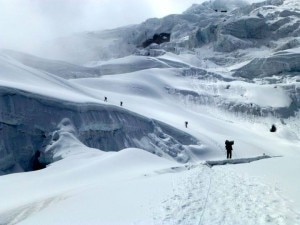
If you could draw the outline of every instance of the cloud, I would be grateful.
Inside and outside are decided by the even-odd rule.
[[[69,35],[73,33],[85,31],[108,29],[131,24],[140,23],[149,18],[154,17],[161,17],[173,13],[180,13],[194,3],[200,3],[204,0],[0,0],[0,48],[10,48],[28,51],[33,48],[46,41],[57,37]]]
[[[10,47],[16,43],[26,43],[30,45],[32,41],[32,34],[36,35],[36,38],[43,38],[43,36],[48,36],[47,32],[35,32],[39,30],[43,30],[44,21],[41,20],[44,18],[39,17],[36,12],[36,8],[32,7],[28,4],[24,4],[24,1],[18,1],[18,8],[15,4],[17,1],[6,1],[2,0],[0,3],[0,33],[1,31],[0,40],[0,47],[4,48],[6,47]]]
[[[38,42],[60,36],[64,36],[76,32],[114,28],[120,26],[141,22],[146,19],[152,17],[161,17],[170,13],[183,11],[186,8],[194,1],[185,0],[185,4],[183,0],[89,0],[0,0],[0,29],[1,33],[0,40],[0,48],[11,47],[18,47],[18,48],[30,47]]]

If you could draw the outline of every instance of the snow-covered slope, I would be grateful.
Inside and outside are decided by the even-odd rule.
[[[141,24],[111,30],[86,33],[60,39],[46,46],[43,55],[47,59],[9,50],[0,51],[0,170],[2,174],[34,170],[36,162],[49,165],[44,170],[0,176],[0,197],[7,205],[0,205],[0,224],[63,224],[249,224],[300,224],[300,184],[297,173],[300,168],[300,139],[299,32],[299,3],[295,0],[270,0],[250,5],[244,2],[216,0],[194,5],[182,14],[169,16],[159,19],[150,19]],[[244,162],[250,157],[251,163],[244,165],[224,165],[224,140],[235,140],[233,154],[234,162]],[[169,34],[171,39],[162,43],[150,43]],[[213,168],[208,167],[204,160],[217,161]],[[276,132],[269,132],[273,123],[277,128]],[[20,192],[18,183],[22,183],[24,191]],[[264,159],[258,162],[253,159]]]
[[[31,168],[30,160],[38,150],[42,152],[60,138],[57,126],[66,120],[68,124],[74,124],[74,135],[86,145],[107,151],[117,151],[127,147],[139,147],[162,156],[163,155],[185,162],[190,159],[189,148],[184,145],[197,144],[197,139],[162,122],[144,117],[123,108],[104,103],[102,99],[105,93],[100,91],[93,92],[86,88],[50,74],[41,72],[23,65],[5,55],[1,55],[0,63],[1,69],[0,77],[1,93],[1,144],[1,171],[6,172],[21,168],[27,170]],[[50,163],[55,160],[48,155],[45,163]]]
[[[58,76],[67,79],[73,78],[96,77],[100,75],[101,75],[101,73],[99,69],[93,68],[88,68],[81,66],[68,63],[61,61],[53,60],[49,60],[37,57],[27,54],[10,50],[2,50],[1,53],[6,55],[29,67],[30,67],[44,71]]]
[[[29,173],[17,174],[2,177],[0,181],[1,187],[1,199],[6,203],[0,205],[0,224],[40,224],[42,220],[44,225],[69,224],[79,225],[84,224],[121,224],[216,224],[220,223],[228,225],[235,224],[300,224],[299,215],[294,211],[293,204],[280,196],[282,194],[275,187],[265,184],[259,179],[247,176],[236,172],[234,168],[229,169],[217,167],[210,168],[205,165],[197,164],[192,167],[180,165],[138,149],[125,149],[119,152],[106,153],[89,149],[81,148],[82,151],[63,160],[56,162],[46,169]],[[22,192],[19,185],[10,185],[22,183]],[[271,161],[270,164],[279,162]]]

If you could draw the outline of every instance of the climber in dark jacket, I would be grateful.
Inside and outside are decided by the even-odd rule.
[[[225,142],[225,146],[227,153],[227,159],[231,159],[232,157],[232,150],[233,150],[232,146],[234,145],[234,141],[230,141],[226,140]]]

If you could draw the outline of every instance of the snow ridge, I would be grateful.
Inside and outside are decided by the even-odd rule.
[[[248,163],[253,162],[258,160],[271,158],[273,157],[266,155],[262,155],[264,156],[260,156],[249,158],[231,159],[215,161],[206,161],[205,164],[206,165],[210,167],[216,166],[219,165],[233,164]]]

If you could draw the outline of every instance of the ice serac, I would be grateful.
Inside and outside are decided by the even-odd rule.
[[[66,124],[74,124],[74,130],[68,133],[73,136],[87,146],[107,151],[117,151],[129,147],[138,147],[154,153],[161,156],[174,159],[181,162],[185,162],[189,160],[187,152],[187,145],[194,144],[198,142],[195,138],[181,131],[175,129],[161,122],[150,119],[115,106],[92,104],[87,103],[83,104],[75,103],[53,99],[9,88],[0,88],[0,105],[1,109],[0,120],[0,131],[1,139],[0,148],[1,164],[0,171],[4,172],[9,172],[15,167],[20,167],[25,171],[33,169],[30,162],[36,151],[44,152],[46,148],[51,153],[49,145],[56,142],[63,133],[58,131]],[[50,163],[60,158],[47,157],[46,163]]]
[[[253,60],[249,63],[235,71],[233,75],[245,78],[252,79],[258,77],[266,77],[285,73],[289,72],[290,73],[300,73],[300,48],[298,48],[298,51],[285,51],[279,52],[269,57],[263,58],[257,58]]]
[[[237,49],[243,49],[255,46],[255,45],[252,39],[262,39],[267,37],[269,33],[269,28],[267,24],[265,19],[254,16],[245,16],[243,17],[230,17],[218,22],[212,23],[203,28],[201,28],[196,32],[194,40],[194,45],[199,47],[205,44],[214,43],[214,50],[222,52],[231,52]]]
[[[236,19],[227,23],[222,27],[223,31],[221,32],[243,39],[260,39],[265,38],[268,34],[268,26],[266,22],[266,19],[258,17],[241,17],[243,18]]]
[[[270,46],[280,39],[292,36],[298,37],[300,33],[299,22],[299,13],[294,7],[295,3],[290,0],[286,1],[286,7],[283,0],[269,0],[257,3],[251,4],[244,1],[232,0],[233,1],[215,0],[213,1],[207,1],[201,4],[195,4],[181,14],[175,14],[160,18],[155,18],[149,19],[140,24],[108,30],[91,32],[79,34],[72,37],[61,38],[52,43],[48,46],[44,46],[44,53],[51,57],[57,58],[76,63],[84,63],[92,61],[99,61],[128,56],[132,54],[138,54],[141,50],[142,46],[149,48],[148,44],[153,43],[158,43],[160,49],[167,51],[178,52],[200,48],[204,45],[208,45],[218,52],[231,52],[242,49],[265,46]],[[161,34],[167,34],[168,42],[160,41],[148,42]]]

